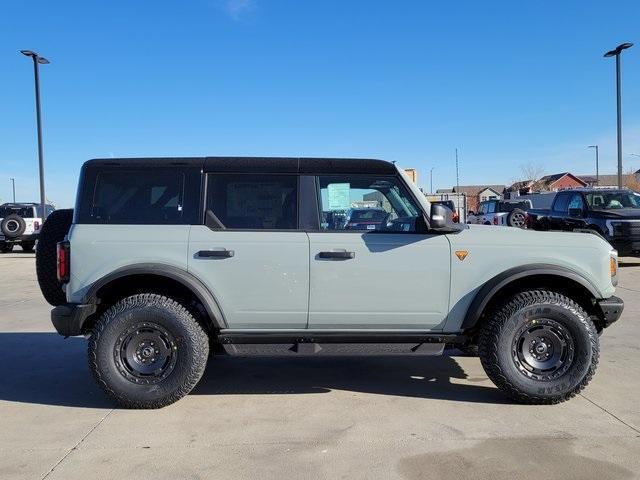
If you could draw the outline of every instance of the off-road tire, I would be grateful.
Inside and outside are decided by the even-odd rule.
[[[123,407],[146,409],[160,408],[173,403],[185,396],[195,387],[204,372],[209,354],[209,339],[203,328],[185,306],[170,298],[155,294],[139,294],[122,299],[105,311],[96,324],[90,339],[88,347],[89,366],[100,387]],[[168,332],[175,341],[173,352],[176,356],[173,368],[165,377],[151,377],[151,384],[133,378],[125,372],[126,367],[118,361],[118,347],[127,331],[135,330],[139,325],[154,325]]]
[[[36,253],[36,270],[38,281],[42,294],[49,304],[56,306],[66,303],[66,297],[61,284],[57,278],[57,243],[63,240],[68,232],[72,222],[73,214],[73,209],[62,209],[53,211],[47,218],[39,234],[38,241],[38,247]]]
[[[489,315],[479,334],[479,357],[487,375],[500,389],[513,399],[521,403],[532,404],[555,404],[568,400],[580,392],[590,381],[596,370],[599,357],[599,340],[595,326],[583,308],[572,300],[558,293],[542,290],[534,290],[517,294]],[[519,332],[528,325],[541,324],[540,320],[556,322],[569,334],[573,349],[572,360],[566,370],[556,378],[538,379],[531,378],[520,369],[514,359],[515,353],[513,346]]]
[[[21,244],[20,245],[23,251],[29,253],[33,252],[35,246],[35,242],[21,242]]]
[[[11,243],[2,242],[1,244],[0,242],[0,252],[3,253],[8,253],[12,251],[13,249],[13,244]]]

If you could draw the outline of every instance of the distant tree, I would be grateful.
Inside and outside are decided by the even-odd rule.
[[[640,182],[636,176],[634,169],[629,169],[623,176],[623,185],[628,188],[637,192],[640,192]]]
[[[534,183],[538,181],[544,174],[544,168],[538,164],[528,163],[526,164],[520,165],[520,174],[516,177],[512,179],[512,183],[521,182],[530,182]]]

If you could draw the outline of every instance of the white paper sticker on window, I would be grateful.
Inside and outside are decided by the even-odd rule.
[[[345,210],[349,209],[351,205],[350,198],[350,183],[334,183],[327,186],[328,196],[329,210]]]

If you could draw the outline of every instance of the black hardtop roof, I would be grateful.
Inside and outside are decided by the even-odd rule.
[[[307,173],[311,174],[324,173],[328,174],[337,173],[359,173],[392,174],[396,172],[394,164],[387,161],[374,159],[336,158],[263,157],[161,157],[159,158],[121,158],[93,159],[85,162],[85,167],[99,167],[103,166],[122,167],[184,166],[201,168],[206,172],[285,173]]]

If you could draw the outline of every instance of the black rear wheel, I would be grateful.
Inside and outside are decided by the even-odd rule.
[[[4,253],[8,253],[12,251],[13,249],[13,245],[12,243],[0,242],[0,252]]]
[[[577,303],[558,293],[541,290],[535,290],[517,294],[508,302],[490,315],[480,332],[478,345],[481,362],[489,378],[502,390],[517,401],[532,404],[550,404],[562,402],[574,396],[586,386],[593,376],[597,367],[599,352],[598,332],[587,314]]]
[[[209,355],[209,339],[203,328],[185,307],[171,298],[155,294],[140,294],[125,298],[108,309],[96,323],[89,345],[89,362],[92,373],[105,392],[125,408],[158,408],[171,404],[189,393],[201,378]]]

